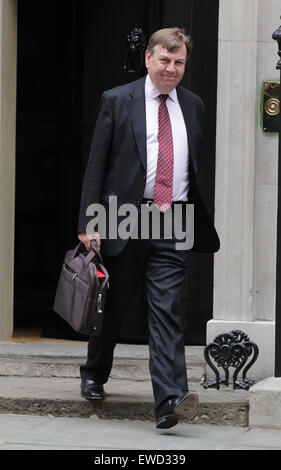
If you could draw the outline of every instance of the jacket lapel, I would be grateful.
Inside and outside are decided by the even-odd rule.
[[[193,107],[191,106],[190,105],[188,98],[182,91],[181,87],[177,87],[177,94],[180,106],[181,106],[182,111],[186,127],[187,134],[190,153],[192,159],[194,160],[196,154],[194,146],[194,140],[193,138],[195,134],[194,129],[195,122],[194,120],[194,116],[192,115],[193,111]]]
[[[140,158],[145,170],[147,165],[147,157],[146,134],[146,121],[145,98],[144,87],[145,81],[145,77],[143,77],[136,82],[134,90],[130,94],[130,98],[128,102],[128,112],[137,146]]]

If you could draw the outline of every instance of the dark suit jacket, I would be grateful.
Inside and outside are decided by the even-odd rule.
[[[104,92],[101,99],[92,141],[91,148],[83,185],[78,228],[78,232],[85,232],[87,224],[92,217],[86,215],[87,207],[94,203],[101,203],[107,208],[109,196],[117,196],[118,206],[125,203],[131,203],[140,208],[146,182],[146,125],[144,89],[145,77],[130,83]],[[204,193],[202,174],[203,119],[204,105],[200,98],[181,86],[177,86],[178,99],[184,116],[188,137],[190,161],[190,179],[189,202],[195,203],[194,238],[193,250],[201,252],[216,252],[219,248],[219,239],[207,209],[207,202]],[[128,241],[120,239],[112,240],[102,240],[102,250],[105,255],[116,255],[120,253]]]

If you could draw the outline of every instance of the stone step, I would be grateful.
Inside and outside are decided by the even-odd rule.
[[[154,420],[153,394],[149,372],[149,355],[148,346],[120,344],[116,346],[114,363],[109,380],[105,387],[108,397],[102,401],[86,401],[80,397],[80,381],[79,366],[85,362],[87,347],[87,343],[78,343],[66,342],[62,344],[48,343],[34,343],[0,342],[0,413],[9,413],[88,417],[95,415],[100,418]],[[187,371],[189,379],[189,388],[198,392],[200,397],[199,414],[192,422],[211,424],[248,426],[249,392],[221,386],[220,390],[212,389],[205,390],[200,384],[201,379],[206,370],[203,355],[203,346],[188,346],[186,350]]]
[[[86,354],[86,345],[60,345],[39,343],[35,344],[25,343],[16,343],[2,342],[0,345],[0,376],[52,377],[80,377],[79,367],[85,362]],[[112,378],[146,380],[150,380],[149,367],[149,359],[148,346],[144,345],[136,345],[118,344],[116,347],[114,361],[111,376]],[[200,381],[205,372],[205,365],[203,357],[203,347],[195,347],[186,348],[187,375],[190,381]]]
[[[151,382],[142,380],[111,379],[104,385],[108,397],[104,400],[97,400],[87,401],[80,397],[80,378],[34,377],[1,377],[0,388],[0,413],[64,416],[71,417],[81,417],[85,418],[94,416],[103,419],[121,419],[154,421],[153,396]],[[248,426],[249,392],[223,388],[219,390],[205,390],[197,383],[190,383],[190,389],[197,391],[200,397],[198,415],[191,421],[195,424],[208,424],[227,425]]]

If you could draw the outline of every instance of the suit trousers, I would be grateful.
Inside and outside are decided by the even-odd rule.
[[[112,367],[114,351],[118,338],[123,316],[128,309],[136,293],[139,283],[144,281],[146,295],[149,332],[149,350],[150,356],[149,365],[154,397],[155,407],[165,400],[171,397],[180,397],[188,391],[185,357],[184,337],[181,326],[179,314],[179,308],[180,298],[189,262],[190,252],[186,250],[177,250],[175,235],[170,238],[163,238],[163,213],[160,219],[161,227],[160,231],[161,235],[159,239],[129,239],[123,251],[117,256],[102,256],[110,277],[110,287],[107,299],[103,325],[99,336],[93,336],[89,338],[87,363],[80,368],[81,377],[91,379],[103,384],[107,382]]]

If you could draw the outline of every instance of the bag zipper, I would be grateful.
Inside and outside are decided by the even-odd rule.
[[[76,280],[75,279],[77,276],[81,282],[82,282],[87,285],[88,285],[85,279],[79,275],[80,274],[74,271],[74,270],[65,263],[64,262],[64,267],[69,273],[73,274],[72,279],[72,280]]]

